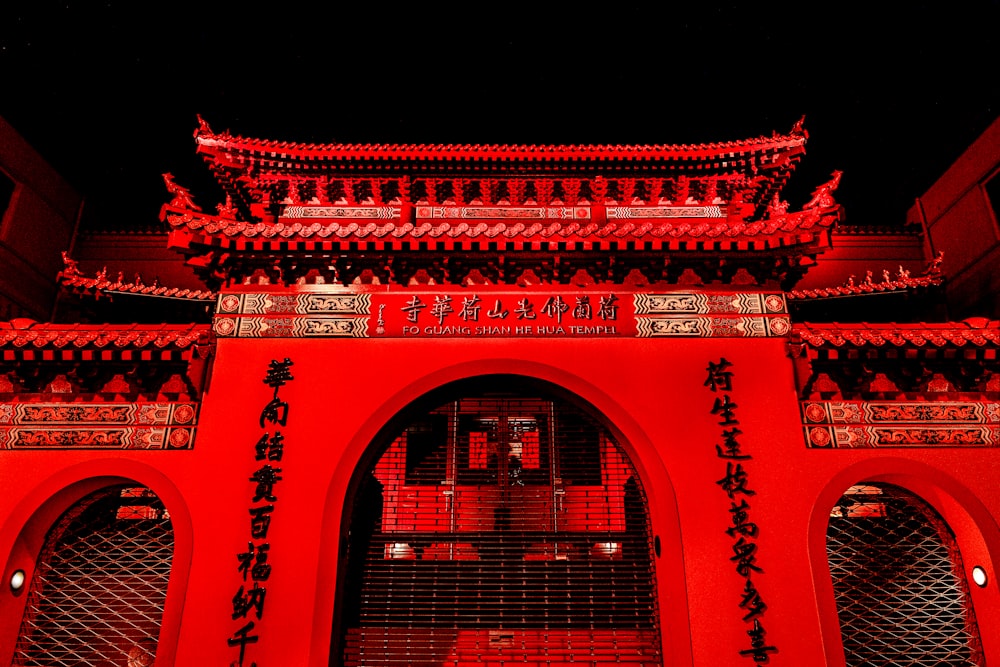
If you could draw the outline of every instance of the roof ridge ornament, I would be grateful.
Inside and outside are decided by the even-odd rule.
[[[803,210],[815,208],[819,208],[823,209],[836,207],[837,204],[833,197],[833,192],[838,188],[843,172],[839,170],[832,171],[830,180],[816,188],[813,193],[812,198],[803,206]]]
[[[231,195],[227,194],[224,203],[218,204],[217,207],[218,216],[223,218],[236,219],[238,212],[237,208],[233,203]]]
[[[194,135],[196,137],[200,134],[206,134],[210,135],[214,134],[209,125],[203,118],[200,114],[196,114],[198,124],[198,128],[196,128]]]
[[[57,281],[63,278],[72,278],[83,275],[79,269],[78,262],[70,257],[68,252],[64,250],[61,253],[64,269],[57,274]]]
[[[776,218],[787,214],[789,207],[788,202],[781,199],[780,194],[776,192],[771,203],[769,205],[767,210],[769,218]]]
[[[944,253],[943,249],[931,260],[921,275],[924,276],[936,277],[942,275],[942,268]]]
[[[805,120],[806,116],[803,114],[798,121],[795,122],[792,127],[790,133],[793,136],[800,136],[807,139],[809,135],[808,136],[808,131],[805,130],[804,125]]]
[[[199,206],[195,204],[189,190],[179,185],[175,182],[172,174],[168,172],[162,174],[166,186],[169,193],[173,195],[173,198],[169,204],[169,206],[177,208],[198,211],[202,210]]]

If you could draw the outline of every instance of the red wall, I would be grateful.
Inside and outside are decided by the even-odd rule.
[[[844,664],[825,553],[825,529],[829,509],[848,486],[866,478],[903,484],[934,505],[955,531],[967,568],[984,565],[993,584],[971,590],[988,660],[1000,660],[1000,595],[996,589],[1000,492],[995,480],[1000,464],[1000,449],[807,450],[790,363],[783,338],[733,339],[457,339],[315,340],[220,339],[192,451],[131,451],[1,452],[0,554],[9,554],[3,577],[19,567],[29,570],[46,531],[61,511],[86,492],[80,481],[101,477],[130,477],[158,493],[173,516],[177,545],[157,664],[228,665],[238,653],[225,642],[243,623],[232,619],[232,597],[242,583],[235,554],[247,550],[255,445],[262,432],[258,418],[274,392],[262,382],[270,360],[290,358],[294,379],[279,390],[289,407],[282,472],[270,533],[272,576],[268,582],[265,612],[254,631],[261,640],[246,651],[260,665],[327,665],[344,506],[351,476],[380,428],[408,403],[434,388],[470,376],[506,373],[543,379],[572,391],[596,407],[633,459],[649,500],[652,533],[660,538],[662,553],[656,562],[666,665],[741,664],[738,652],[750,646],[738,604],[745,584],[734,565],[728,499],[716,482],[726,475],[726,462],[715,454],[722,427],[710,411],[717,395],[704,386],[707,363],[725,357],[732,365],[732,390],[748,472],[752,518],[759,526],[756,585],[769,607],[762,618],[768,644],[778,647],[773,663],[793,665]],[[0,663],[10,659],[25,596],[12,597],[5,586],[0,611]]]

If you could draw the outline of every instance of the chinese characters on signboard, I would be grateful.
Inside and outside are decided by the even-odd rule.
[[[763,571],[758,562],[758,527],[751,519],[751,507],[748,499],[757,494],[750,485],[748,472],[744,465],[753,458],[742,448],[740,441],[741,432],[737,412],[738,404],[732,399],[733,383],[732,363],[721,357],[718,362],[708,362],[705,386],[716,395],[710,412],[721,427],[720,442],[715,445],[717,457],[725,461],[725,476],[716,482],[729,499],[730,522],[725,532],[733,540],[731,561],[744,584],[738,599],[743,621],[751,625],[746,633],[750,638],[750,647],[739,652],[741,656],[751,658],[756,664],[765,664],[778,649],[766,641],[763,620],[767,607],[754,581]]]
[[[433,302],[428,296],[412,295],[400,309],[405,319],[401,329],[404,336],[449,336],[566,335],[612,335],[618,333],[615,323],[618,319],[618,297],[613,294],[603,295],[578,294],[565,301],[562,295],[545,295],[535,300],[528,296],[517,299],[509,295],[484,300],[476,294],[457,296],[445,295],[433,295]]]
[[[227,640],[228,646],[239,649],[239,658],[231,664],[235,667],[243,667],[246,656],[247,645],[259,643],[260,636],[253,632],[263,617],[267,590],[266,585],[272,572],[268,562],[271,546],[267,539],[276,502],[275,487],[282,480],[280,464],[283,458],[284,438],[280,429],[287,424],[289,405],[278,396],[280,388],[294,379],[290,373],[291,361],[287,357],[282,361],[272,360],[262,382],[273,389],[272,397],[262,410],[258,422],[261,429],[265,429],[254,447],[255,472],[248,478],[254,489],[249,510],[249,538],[246,551],[236,553],[237,568],[242,581],[232,599],[232,620],[242,624]],[[252,661],[251,667],[257,667]]]

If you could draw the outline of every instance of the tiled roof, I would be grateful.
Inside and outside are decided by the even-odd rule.
[[[700,249],[755,250],[813,242],[837,222],[837,211],[811,209],[755,222],[730,221],[725,218],[663,219],[622,219],[594,221],[589,215],[583,219],[506,222],[492,220],[412,223],[389,219],[391,211],[384,216],[371,216],[358,222],[303,221],[268,223],[245,222],[194,212],[165,211],[166,222],[175,229],[197,232],[207,238],[217,238],[222,242],[212,244],[231,247],[242,242],[291,241],[343,244],[361,241],[391,245],[436,241],[442,248],[466,242],[462,249],[470,249],[468,241],[513,247],[518,243],[547,250],[552,244],[589,243],[596,247],[613,242],[643,244],[650,250],[667,249],[673,244],[687,242],[701,243]]]
[[[945,278],[940,274],[915,277],[899,277],[878,282],[869,282],[851,283],[841,286],[803,290],[792,290],[786,293],[787,299],[800,301],[827,298],[907,291],[923,287],[940,286]]]
[[[86,348],[119,349],[145,349],[186,348],[208,339],[210,332],[210,325],[176,325],[172,324],[150,325],[131,324],[125,325],[100,324],[96,325],[40,323],[24,319],[18,319],[7,322],[0,322],[0,353],[21,348],[62,349]]]
[[[791,338],[815,347],[850,347],[873,346],[918,347],[973,346],[980,347],[1000,344],[1000,321],[976,318],[961,322],[941,323],[868,325],[816,324],[794,324]]]
[[[209,290],[195,290],[175,288],[159,285],[145,285],[141,283],[124,283],[120,275],[115,281],[108,280],[105,276],[100,275],[90,278],[77,274],[60,273],[59,280],[62,285],[74,291],[89,294],[109,293],[130,294],[189,300],[200,301],[210,301],[216,299],[216,293]]]
[[[416,161],[432,160],[451,161],[570,161],[630,160],[641,161],[664,160],[711,161],[741,156],[750,153],[782,152],[803,148],[807,136],[801,131],[727,142],[695,144],[581,144],[559,145],[509,144],[406,144],[304,143],[248,138],[228,133],[214,133],[203,120],[194,135],[200,151],[214,154],[247,152],[288,161],[345,160]]]
[[[234,206],[243,210],[243,220],[261,215],[250,211],[253,205],[335,203],[343,197],[350,204],[370,196],[378,204],[398,198],[412,204],[423,198],[433,205],[450,198],[460,202],[480,199],[491,205],[504,198],[520,205],[532,189],[539,190],[533,197],[547,205],[553,191],[564,190],[557,198],[575,206],[581,198],[604,204],[608,200],[631,201],[633,195],[612,190],[642,191],[640,198],[654,202],[665,198],[683,204],[690,196],[711,204],[716,198],[751,208],[754,219],[763,217],[765,208],[777,197],[805,151],[807,135],[799,123],[788,133],[727,142],[692,144],[581,144],[559,145],[508,144],[407,144],[301,143],[248,138],[212,130],[202,121],[195,133],[196,146]]]

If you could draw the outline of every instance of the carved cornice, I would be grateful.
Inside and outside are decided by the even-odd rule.
[[[1000,323],[981,319],[955,323],[882,326],[862,325],[793,325],[789,345],[802,407],[803,431],[806,444],[809,448],[908,447],[1000,447]]]
[[[789,353],[793,360],[801,400],[909,400],[933,402],[978,399],[997,400],[1000,396],[1000,322],[977,319],[958,323],[894,325],[793,325],[789,343]]]
[[[814,257],[829,246],[829,233],[839,216],[839,209],[806,211],[749,223],[720,217],[690,219],[662,217],[668,209],[633,207],[576,207],[560,218],[538,208],[532,218],[480,218],[468,212],[484,210],[468,206],[462,216],[448,219],[433,216],[445,208],[421,213],[421,207],[341,207],[342,219],[285,219],[272,223],[250,223],[198,212],[177,210],[164,206],[163,217],[173,229],[170,244],[193,257],[191,263],[206,281],[227,281],[231,284],[349,284],[377,279],[380,284],[411,285],[415,271],[425,271],[438,284],[466,284],[483,280],[495,284],[518,284],[529,267],[539,281],[555,284],[583,280],[599,284],[666,284],[695,285],[730,284],[738,287],[787,288],[800,278],[809,262],[799,261],[803,256]]]
[[[138,332],[54,329],[49,327],[6,330],[0,322],[0,356],[0,449],[187,449],[193,447],[201,395],[207,366],[205,357],[177,353],[177,346],[193,351],[206,332],[200,329],[197,339],[176,332],[134,336]]]
[[[207,326],[139,326],[39,324],[25,319],[0,323],[0,449],[184,449],[193,446],[198,411],[212,345],[211,332]]]

